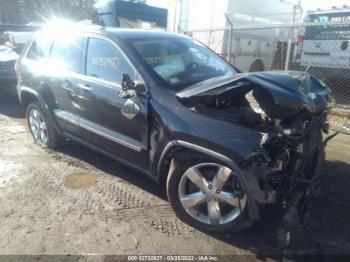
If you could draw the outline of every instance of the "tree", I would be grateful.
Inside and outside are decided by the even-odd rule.
[[[92,17],[93,5],[95,2],[95,0],[10,0],[0,0],[0,18],[2,23],[24,24],[32,22],[44,22],[53,18],[53,17],[57,17],[74,20],[80,20],[89,19]]]

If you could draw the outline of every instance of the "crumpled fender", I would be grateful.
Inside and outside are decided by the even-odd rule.
[[[176,94],[177,98],[182,102],[188,105],[195,105],[197,101],[201,98],[209,96],[218,96],[223,94],[228,91],[235,89],[239,92],[240,90],[245,91],[249,88],[253,89],[258,88],[265,90],[270,94],[275,104],[287,108],[301,110],[305,109],[311,112],[319,111],[323,111],[331,107],[331,96],[329,88],[315,78],[304,72],[292,71],[272,71],[270,72],[248,73],[242,73],[231,76],[226,76],[213,78],[200,82],[181,91]]]

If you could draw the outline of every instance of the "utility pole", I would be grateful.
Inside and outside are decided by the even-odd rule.
[[[226,13],[224,13],[226,20],[229,25],[228,39],[227,44],[227,61],[230,62],[231,58],[231,52],[232,38],[233,28],[233,24],[228,14]]]
[[[183,30],[183,0],[177,0],[179,1],[179,5],[180,7],[178,13],[178,18],[179,20],[178,25],[178,31],[176,32],[180,33],[184,33],[182,32]]]
[[[215,10],[215,6],[213,2],[213,0],[211,0],[210,4],[211,6],[211,11],[210,26],[209,37],[208,42],[208,46],[212,45],[211,44],[212,38],[212,33],[213,25]]]
[[[173,28],[173,32],[176,33],[182,33],[182,25],[183,19],[182,15],[183,4],[183,0],[175,0],[174,23]]]
[[[292,42],[294,41],[296,33],[296,27],[295,27],[297,11],[299,9],[301,16],[303,11],[303,10],[301,6],[301,0],[299,0],[298,3],[299,4],[291,3],[293,2],[283,1],[293,5],[292,25],[292,27],[291,34],[288,41],[286,57],[285,66],[285,71],[289,70],[289,66],[290,62],[292,47]]]
[[[178,16],[177,12],[178,6],[177,8],[178,4],[178,2],[179,1],[175,0],[175,10],[174,19],[173,32],[176,33],[177,24],[178,20]]]

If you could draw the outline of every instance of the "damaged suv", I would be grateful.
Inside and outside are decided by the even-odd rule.
[[[317,186],[319,177],[318,169],[324,157],[324,146],[322,142],[322,131],[327,132],[326,114],[331,105],[329,89],[320,81],[306,73],[298,72],[277,72],[241,73],[205,46],[187,37],[168,33],[98,27],[64,29],[63,33],[60,29],[38,32],[23,52],[17,64],[18,84],[18,96],[27,113],[28,125],[36,143],[42,146],[52,148],[58,146],[61,138],[73,140],[132,167],[150,177],[166,188],[169,201],[179,218],[196,227],[214,231],[236,231],[248,227],[259,218],[259,208],[269,203],[280,203],[284,208],[287,222],[302,223],[306,215],[310,195]]]

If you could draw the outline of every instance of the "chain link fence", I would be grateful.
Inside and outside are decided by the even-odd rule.
[[[237,27],[186,31],[185,34],[190,36],[206,45],[219,54],[236,67],[243,72],[252,72],[270,70],[291,70],[306,71],[317,77],[329,86],[332,90],[338,106],[343,107],[350,108],[350,21],[345,22],[313,23],[300,23],[292,25],[256,26],[243,26]]]

